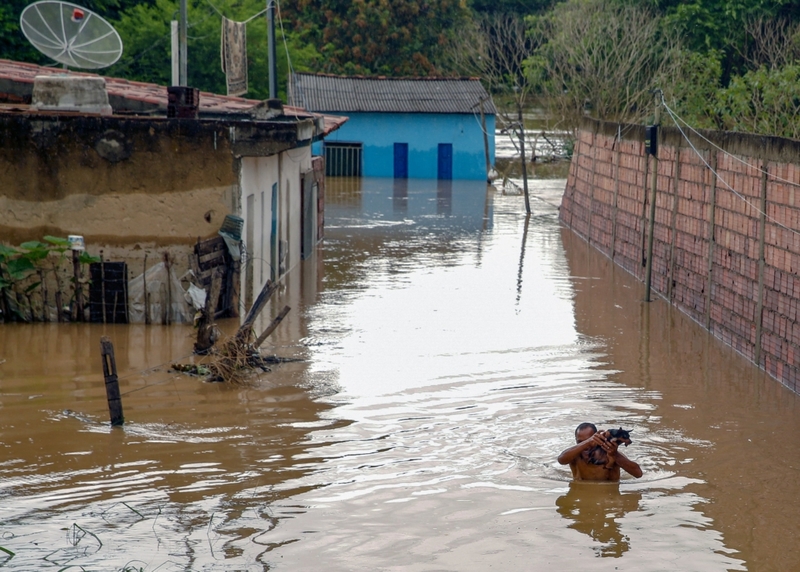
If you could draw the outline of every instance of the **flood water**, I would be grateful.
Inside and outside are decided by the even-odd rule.
[[[265,347],[267,352],[304,361],[283,364],[243,387],[209,383],[169,371],[169,363],[190,361],[191,327],[0,324],[0,548],[0,568],[11,570],[172,570],[479,571],[487,570],[784,571],[799,569],[797,500],[800,496],[799,399],[660,300],[645,304],[641,285],[558,224],[557,211],[564,180],[531,182],[533,215],[526,221],[522,196],[487,191],[483,183],[329,179],[325,243],[317,257],[292,272],[271,313],[287,304],[294,308]],[[620,485],[571,484],[569,471],[554,460],[572,442],[576,424],[589,420],[600,426],[633,428],[633,443],[625,452],[645,470],[641,480],[624,475]],[[114,341],[127,423],[121,428],[109,427],[99,352],[101,334]]]

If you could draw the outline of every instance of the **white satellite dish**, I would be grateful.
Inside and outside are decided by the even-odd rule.
[[[25,7],[20,18],[21,29],[28,40],[41,52],[56,61],[70,67],[85,69],[96,69],[110,66],[120,58],[123,48],[121,38],[115,29],[106,20],[89,10],[73,4],[56,0],[43,0]]]

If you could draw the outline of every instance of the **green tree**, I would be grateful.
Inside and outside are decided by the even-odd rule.
[[[106,71],[108,75],[168,85],[171,80],[171,52],[170,21],[177,18],[179,6],[177,0],[156,0],[150,5],[138,5],[123,12],[116,24],[126,49],[120,61]],[[190,0],[188,4],[188,83],[193,87],[217,93],[226,93],[225,78],[221,68],[220,51],[221,17],[215,9],[202,0]],[[262,14],[247,23],[247,36],[249,91],[247,97],[262,99],[268,98],[268,60],[266,15]],[[300,43],[296,34],[288,32],[284,35],[279,26],[276,34],[279,86],[279,94],[285,98],[289,64],[297,71],[310,71],[320,58],[313,46]],[[220,0],[213,5],[231,20],[246,21],[265,9],[262,0]]]
[[[565,125],[575,128],[584,114],[608,120],[641,121],[652,109],[652,90],[679,78],[682,56],[678,35],[663,26],[659,16],[646,7],[601,0],[568,0],[543,16],[528,19],[544,42],[527,61],[527,71],[548,103],[551,113],[564,121]]]
[[[558,2],[564,0],[472,0],[470,6],[475,12],[491,14],[496,13],[505,14],[512,13],[524,16],[544,12]]]
[[[449,36],[469,18],[469,12],[463,0],[355,0],[344,2],[340,0],[299,0],[292,6],[284,7],[287,19],[305,43],[316,46],[323,57],[316,71],[336,73],[375,75],[429,75],[435,72],[434,61]]]
[[[715,51],[723,55],[722,63],[723,69],[722,81],[726,86],[732,76],[745,72],[748,68],[746,55],[750,50],[753,38],[747,29],[754,20],[769,20],[781,17],[796,21],[800,18],[800,1],[796,0],[648,0],[665,15],[664,25],[670,28],[675,28],[685,39],[686,46],[693,51],[703,53]]]
[[[726,89],[720,91],[717,98],[720,112],[720,127],[724,129],[800,139],[800,65],[792,64],[776,69],[760,68],[734,78]]]

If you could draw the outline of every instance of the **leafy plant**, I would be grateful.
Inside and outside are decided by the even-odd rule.
[[[51,273],[57,286],[56,305],[60,311],[60,299],[63,289],[59,269],[66,258],[66,253],[70,251],[70,242],[62,237],[45,236],[42,241],[27,241],[16,247],[0,244],[0,310],[4,319],[13,319],[28,321],[35,319],[35,312],[39,311],[42,319],[45,319],[46,293],[45,288],[47,272]],[[85,265],[94,262],[100,262],[100,258],[83,251],[78,257],[79,264]],[[35,308],[33,296],[37,289],[41,289],[41,308]],[[73,286],[73,297],[85,282]]]

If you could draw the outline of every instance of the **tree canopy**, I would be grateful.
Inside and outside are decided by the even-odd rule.
[[[649,90],[660,87],[676,109],[700,127],[762,131],[796,137],[797,66],[800,61],[800,0],[299,0],[279,6],[278,47],[279,91],[284,96],[288,70],[385,76],[480,75],[490,90],[512,96],[517,103],[547,108],[556,119],[574,125],[585,112],[603,118],[639,121],[647,114]],[[189,0],[189,85],[224,94],[225,84],[220,62],[221,14],[236,21],[247,21],[249,98],[266,98],[268,72],[265,15],[251,18],[266,8],[264,0]],[[122,37],[125,50],[120,61],[103,72],[109,75],[164,84],[170,83],[170,21],[177,17],[179,0],[77,0],[111,21]],[[0,57],[42,64],[50,63],[26,41],[19,28],[19,13],[34,0],[7,0],[0,5]],[[515,22],[512,34],[503,26],[501,22]]]

